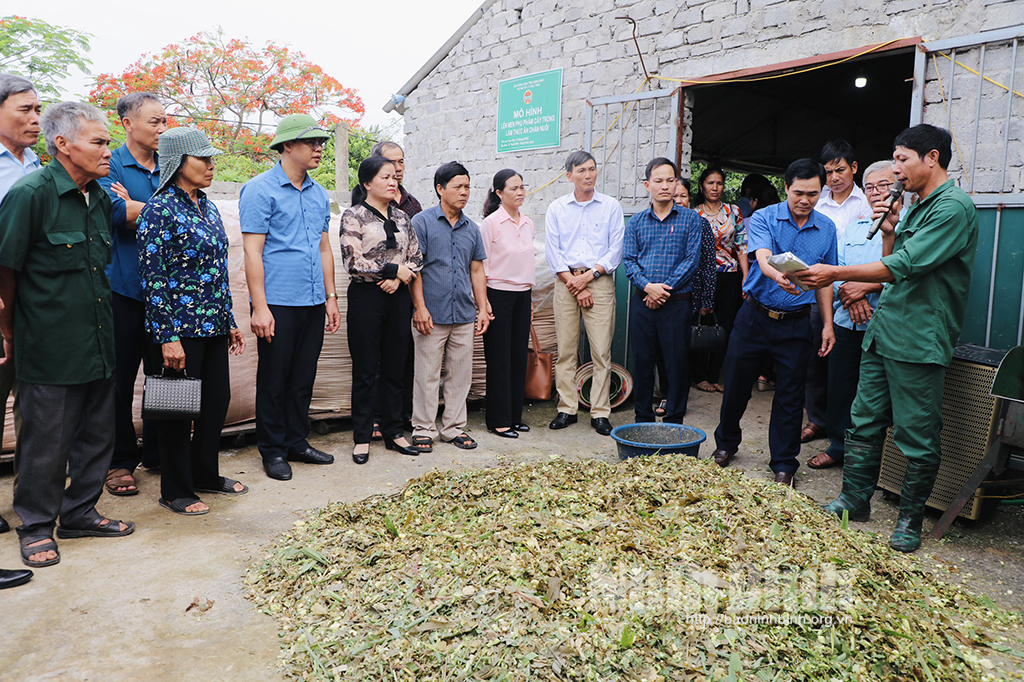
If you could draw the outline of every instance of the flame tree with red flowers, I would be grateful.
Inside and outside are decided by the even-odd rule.
[[[255,162],[266,161],[277,120],[292,113],[309,113],[327,130],[343,120],[356,127],[364,112],[364,105],[356,92],[325,73],[321,67],[308,61],[301,52],[268,42],[260,48],[237,38],[227,38],[219,28],[214,32],[201,32],[178,44],[168,45],[157,53],[144,55],[120,75],[105,73],[97,76],[95,88],[90,92],[90,100],[116,118],[116,102],[123,94],[140,91],[153,92],[162,100],[174,125],[194,125],[206,132],[213,144],[227,152],[243,155]]]

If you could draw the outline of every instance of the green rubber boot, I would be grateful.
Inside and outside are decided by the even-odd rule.
[[[938,462],[908,461],[907,470],[901,491],[900,508],[896,526],[890,540],[890,547],[897,551],[908,553],[916,551],[920,546],[925,504],[931,493],[937,476],[939,466]]]
[[[843,481],[841,493],[836,499],[822,507],[825,511],[842,517],[844,511],[848,511],[850,521],[864,522],[870,519],[870,501],[879,477],[883,447],[847,440],[845,444],[845,451],[843,465]]]

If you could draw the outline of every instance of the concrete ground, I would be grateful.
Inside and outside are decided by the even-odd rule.
[[[468,452],[440,443],[433,453],[414,458],[394,454],[374,443],[369,464],[360,467],[351,462],[351,431],[344,429],[310,439],[314,445],[337,456],[334,466],[295,465],[291,482],[272,481],[263,474],[255,446],[223,451],[221,473],[248,484],[251,493],[238,499],[206,495],[212,513],[198,517],[178,516],[158,507],[159,477],[139,472],[140,495],[126,498],[104,495],[97,508],[110,517],[135,521],[139,529],[127,538],[59,541],[63,561],[57,566],[40,569],[28,585],[0,592],[4,638],[0,653],[0,680],[122,681],[135,680],[281,680],[274,663],[279,649],[277,630],[271,618],[256,611],[243,596],[242,574],[278,534],[289,529],[307,508],[399,490],[405,482],[434,468],[467,468],[546,459],[552,455],[617,461],[614,442],[590,429],[586,412],[578,424],[560,432],[545,427],[554,414],[554,403],[538,403],[528,408],[523,419],[535,429],[514,441],[486,433],[481,410],[470,411],[470,426],[481,447]],[[985,521],[954,527],[940,543],[929,539],[915,556],[926,568],[957,566],[959,579],[1008,609],[1024,609],[1024,508],[1005,506]],[[772,394],[755,392],[744,423],[745,441],[733,464],[755,477],[767,477],[767,423]],[[707,431],[710,440],[701,447],[701,457],[710,456],[721,395],[693,391],[687,423]],[[841,483],[841,470],[814,471],[804,466],[797,475],[797,489],[822,503],[833,498]],[[896,506],[876,495],[872,521],[858,526],[888,536],[896,517]],[[0,568],[22,567],[14,532],[0,537]],[[10,465],[0,475],[0,511],[14,526]],[[631,403],[611,415],[614,425],[632,421]],[[214,601],[209,611],[186,610],[194,598]],[[801,460],[805,462],[823,446],[821,441],[804,446]]]

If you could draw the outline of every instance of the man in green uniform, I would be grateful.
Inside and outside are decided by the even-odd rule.
[[[14,497],[14,508],[23,523],[18,530],[23,562],[30,567],[50,566],[61,560],[53,536],[58,516],[57,537],[120,536],[132,533],[135,525],[105,518],[95,508],[113,452],[114,348],[110,285],[104,270],[110,259],[110,198],[95,179],[107,175],[111,155],[105,115],[93,106],[64,101],[48,107],[40,120],[48,151],[54,159],[47,167],[16,182],[0,204],[0,324],[7,363],[14,360],[23,420],[19,484]],[[71,479],[65,490],[65,471]]]
[[[907,129],[894,140],[894,171],[907,192],[916,193],[920,200],[909,209],[896,230],[900,206],[898,201],[887,214],[883,226],[883,259],[869,264],[844,267],[817,265],[793,276],[809,286],[829,286],[836,280],[893,283],[884,290],[865,335],[857,395],[851,409],[852,427],[847,433],[842,493],[823,509],[840,515],[847,510],[852,521],[866,521],[870,514],[870,500],[878,480],[886,428],[895,426],[894,440],[908,460],[897,523],[889,545],[900,552],[914,552],[919,546],[925,503],[931,493],[940,463],[941,407],[945,368],[949,363],[964,320],[978,238],[978,214],[969,196],[951,181],[946,172],[951,156],[951,136],[947,130],[924,124]],[[886,210],[884,201],[874,204],[876,218]]]

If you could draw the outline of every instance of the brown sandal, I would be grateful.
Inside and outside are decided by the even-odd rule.
[[[139,492],[136,482],[131,472],[124,468],[109,470],[106,478],[105,485],[107,492],[116,496],[130,496],[137,495]],[[119,490],[117,488],[130,488],[132,489]]]
[[[827,469],[841,464],[841,461],[838,461],[832,457],[826,452],[820,452],[813,457],[808,463],[808,466],[813,469]]]
[[[808,422],[803,428],[800,434],[800,442],[805,443],[822,438],[824,437],[826,433],[824,428],[812,422]]]
[[[698,383],[695,386],[698,390],[711,393],[716,392],[715,385],[705,380]]]

